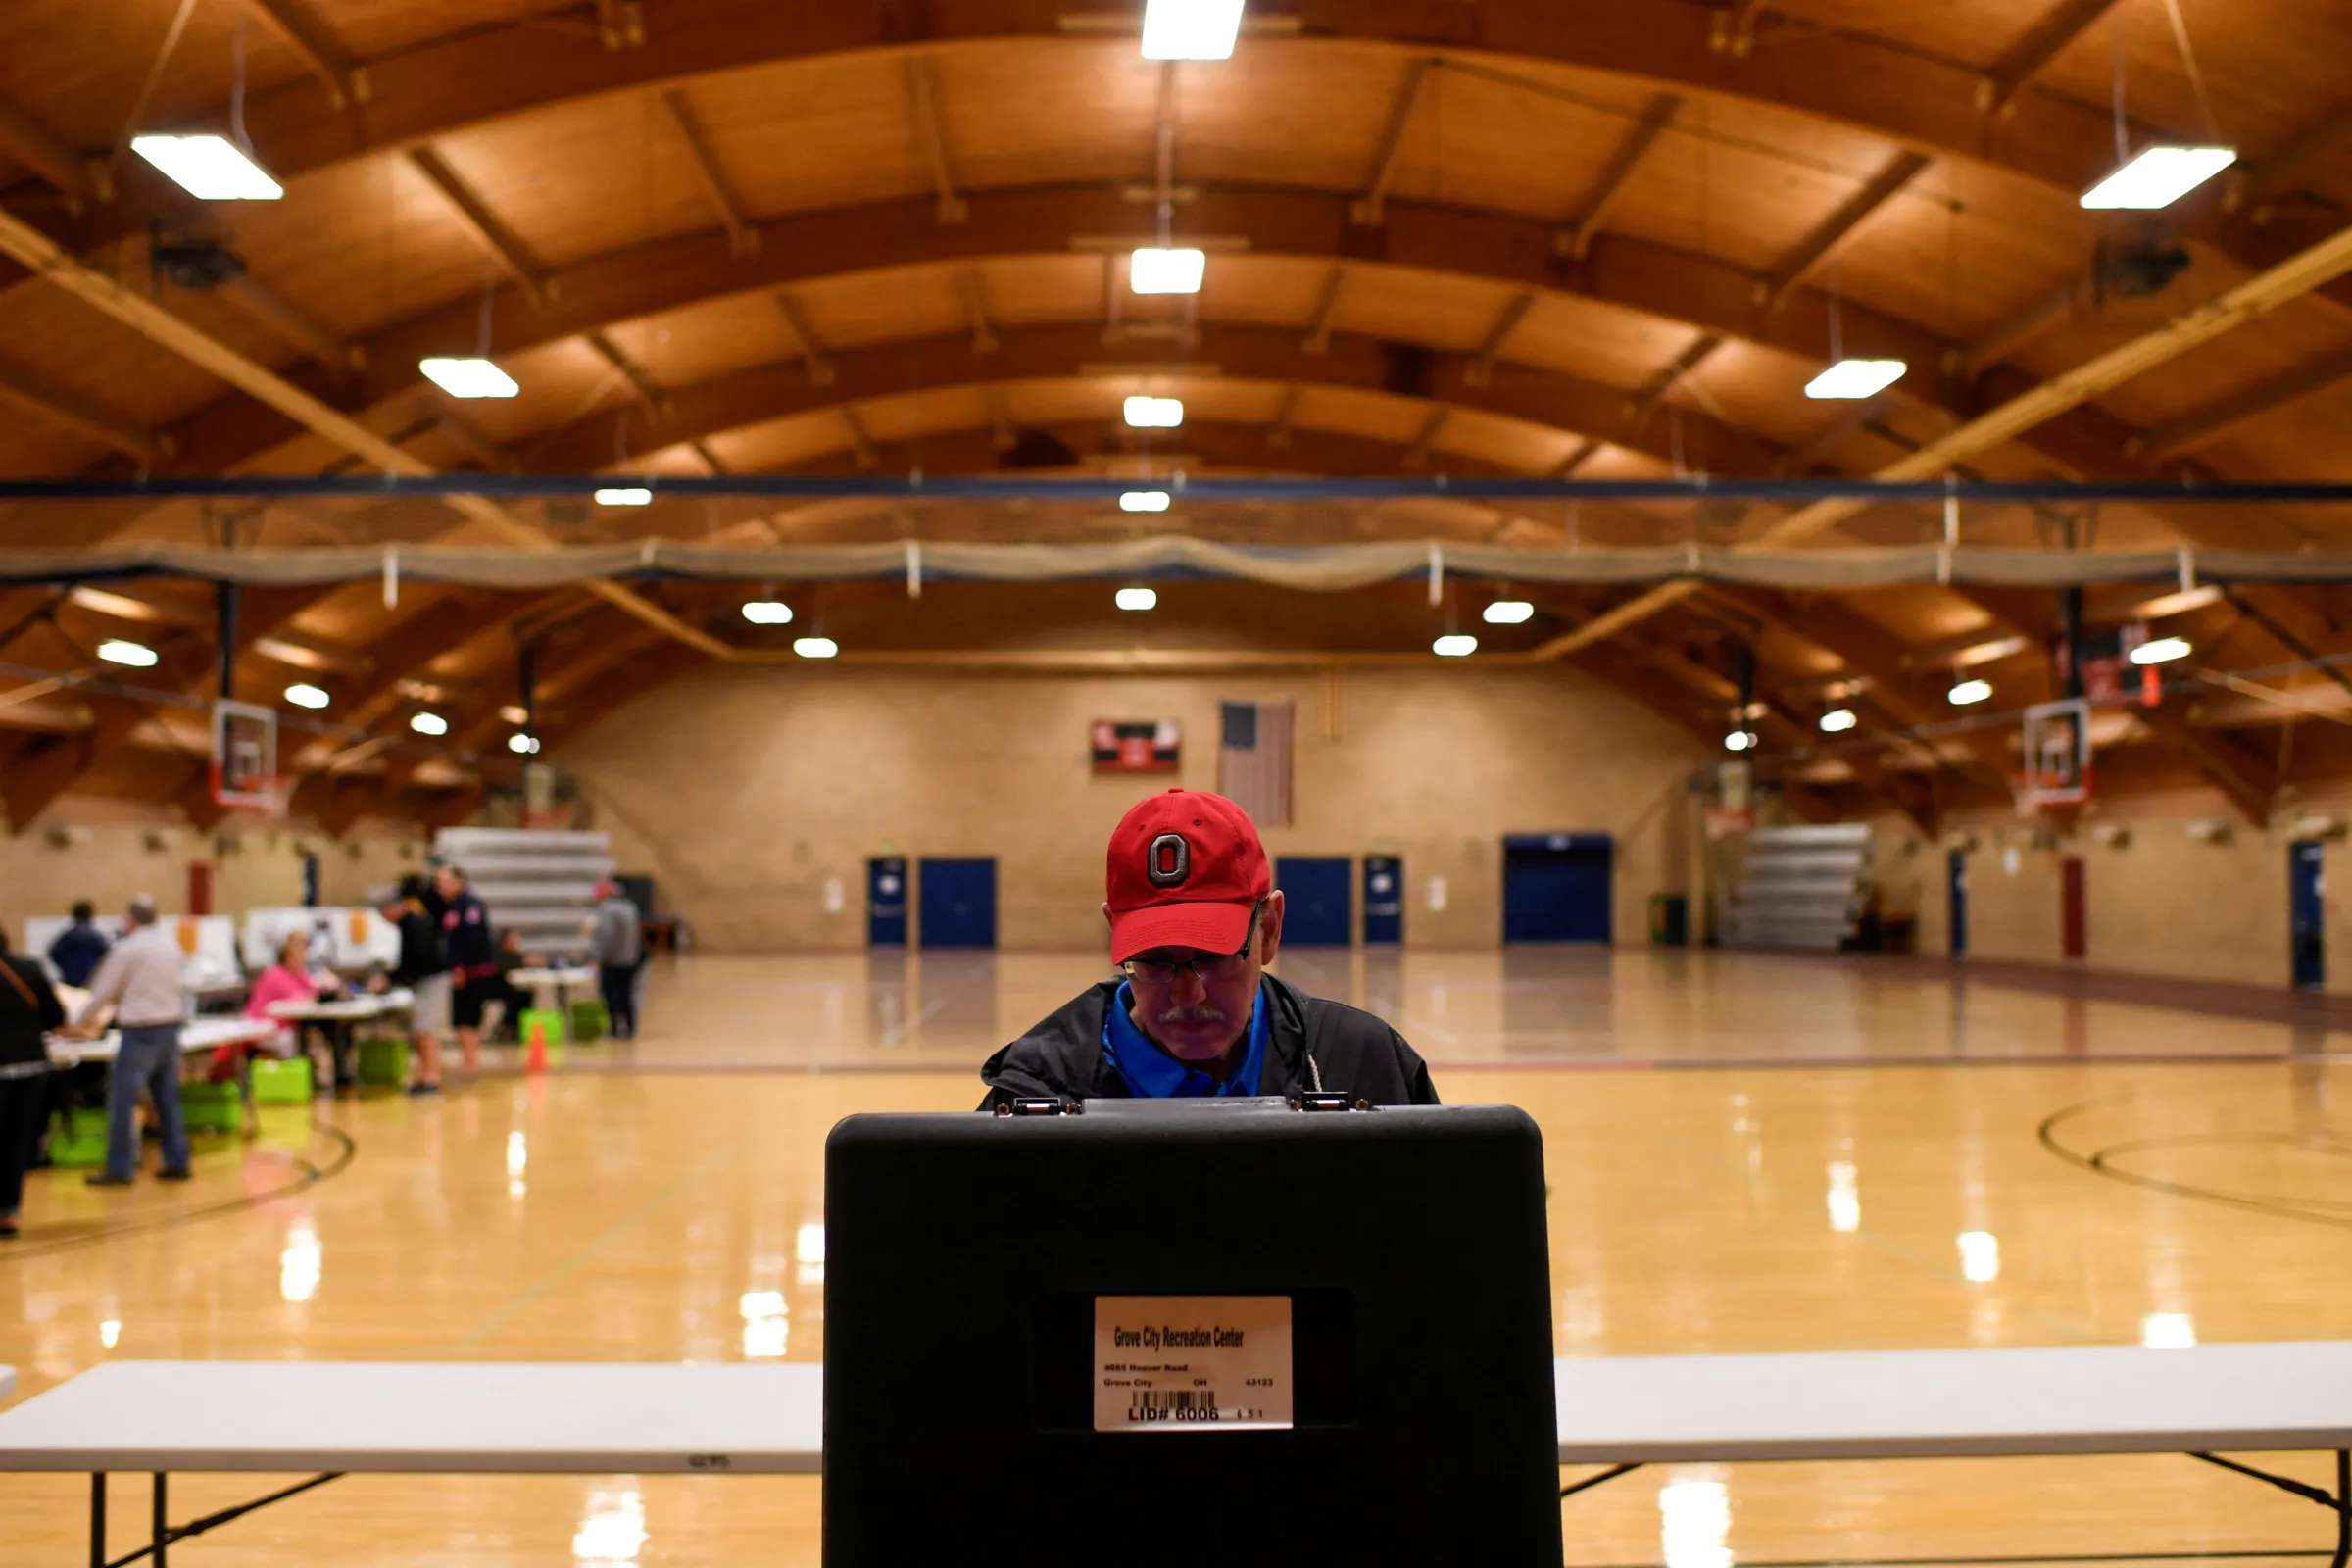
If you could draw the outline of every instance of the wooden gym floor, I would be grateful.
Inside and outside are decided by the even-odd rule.
[[[1893,963],[1674,954],[1287,955],[1294,980],[1380,1007],[1430,1055],[1447,1100],[1519,1102],[1545,1130],[1558,1344],[1563,1354],[2352,1337],[2352,1046],[2320,1023],[2176,996],[2165,1008]],[[0,1251],[0,1352],[33,1393],[111,1356],[438,1359],[818,1359],[823,1349],[821,1140],[851,1110],[968,1108],[981,1056],[1100,970],[1088,955],[923,957],[696,958],[654,972],[642,1043],[583,1050],[542,1080],[497,1073],[432,1103],[374,1098],[274,1115],[258,1145],[200,1144],[194,1184],[101,1196],[58,1175],[34,1177],[23,1240]],[[2180,1458],[1665,1468],[1638,1473],[1565,1504],[1571,1563],[1735,1563],[2099,1552],[2307,1552],[2332,1537],[2321,1509]],[[813,1479],[350,1478],[173,1549],[175,1564],[815,1563]],[[0,1564],[79,1562],[87,1481],[0,1476]],[[264,1477],[183,1478],[172,1489],[182,1518],[270,1489]],[[117,1553],[131,1546],[144,1479],[122,1478]],[[2319,1481],[2318,1462],[2295,1456],[2280,1468]]]

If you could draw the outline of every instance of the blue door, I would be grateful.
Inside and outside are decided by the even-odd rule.
[[[2290,844],[2290,910],[2293,985],[2303,989],[2320,989],[2326,982],[2324,860],[2324,846],[2316,842]]]
[[[919,863],[919,927],[923,949],[993,949],[996,945],[996,861],[992,858],[923,858]]]
[[[1613,842],[1608,835],[1556,834],[1505,837],[1504,846],[1503,896],[1503,940],[1507,943],[1560,942],[1606,943],[1613,941]]]
[[[1401,944],[1401,917],[1404,885],[1401,858],[1390,856],[1369,856],[1363,861],[1364,911],[1363,938],[1366,946],[1393,946]]]
[[[1955,958],[1965,956],[1968,949],[1968,874],[1966,852],[1955,850],[1948,854],[1949,956]]]
[[[1287,947],[1349,947],[1353,942],[1352,862],[1348,858],[1282,858],[1276,865],[1276,885],[1285,895],[1283,943]]]
[[[902,856],[868,858],[868,946],[879,948],[904,948],[907,941],[907,862]]]

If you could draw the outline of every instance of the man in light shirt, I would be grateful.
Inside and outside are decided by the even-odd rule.
[[[100,1010],[112,1005],[122,1042],[110,1078],[108,1097],[108,1144],[105,1170],[85,1178],[91,1187],[130,1186],[140,1151],[134,1114],[140,1086],[145,1085],[157,1110],[162,1136],[161,1181],[188,1180],[190,1150],[179,1102],[180,1034],[185,1015],[182,952],[172,934],[160,925],[154,897],[143,894],[133,899],[126,911],[126,934],[110,949],[91,981],[89,999],[77,1016],[75,1033],[94,1038]]]

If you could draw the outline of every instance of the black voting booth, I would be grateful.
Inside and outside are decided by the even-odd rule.
[[[828,1568],[890,1563],[1368,1562],[1558,1565],[1561,1560],[1544,1176],[1539,1129],[1514,1107],[1296,1108],[1279,1101],[1089,1102],[1081,1111],[1027,1115],[858,1115],[839,1123],[828,1140],[823,1556]]]

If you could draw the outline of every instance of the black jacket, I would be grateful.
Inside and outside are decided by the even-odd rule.
[[[1409,1045],[1380,1018],[1345,1004],[1315,998],[1268,974],[1263,985],[1273,1006],[1269,1052],[1261,1069],[1260,1094],[1288,1096],[1316,1089],[1347,1094],[1380,1105],[1439,1103],[1425,1064]],[[980,1073],[990,1092],[980,1108],[987,1110],[1022,1098],[1131,1099],[1125,1081],[1106,1059],[1102,1046],[1105,1014],[1122,982],[1114,978],[1096,985],[992,1056]]]
[[[388,977],[395,984],[412,987],[419,981],[447,972],[449,968],[436,923],[417,901],[412,900],[405,903],[398,924],[400,956]]]
[[[61,1026],[65,1020],[62,1005],[42,967],[32,959],[10,954],[0,954],[0,964],[6,964],[12,973],[0,977],[0,1066],[19,1066],[47,1061],[43,1033]]]

